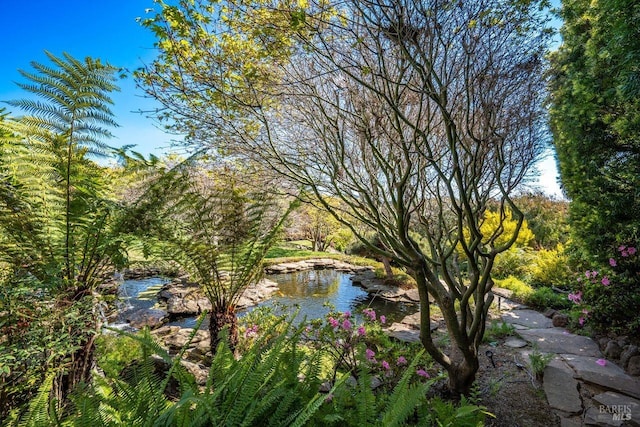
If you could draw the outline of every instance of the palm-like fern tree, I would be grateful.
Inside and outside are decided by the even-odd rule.
[[[51,65],[32,62],[33,72],[19,71],[27,82],[17,84],[31,96],[6,103],[23,111],[24,116],[0,121],[0,244],[0,262],[12,269],[11,280],[27,279],[55,301],[53,307],[67,313],[80,303],[87,304],[88,312],[80,310],[82,328],[72,331],[68,354],[49,362],[65,367],[55,382],[58,394],[63,396],[79,381],[87,378],[93,362],[93,337],[97,318],[91,312],[92,302],[87,300],[110,263],[121,259],[118,240],[108,236],[114,227],[115,204],[108,199],[104,171],[89,157],[105,155],[109,148],[102,140],[111,136],[108,128],[116,125],[109,106],[113,103],[108,94],[116,89],[113,67],[89,58],[82,62],[65,53],[61,58],[47,52]]]
[[[262,263],[267,251],[274,242],[285,219],[293,207],[292,203],[287,207],[274,199],[275,189],[266,185],[257,184],[259,175],[252,174],[248,168],[230,164],[213,166],[192,159],[158,175],[138,202],[131,219],[137,222],[127,228],[148,231],[147,238],[154,238],[162,243],[156,247],[156,254],[177,262],[199,282],[212,307],[209,320],[209,328],[211,335],[211,351],[215,351],[222,337],[221,333],[224,328],[228,328],[228,345],[234,350],[237,343],[237,328],[236,305],[246,288],[260,279],[263,273]],[[250,186],[244,178],[251,175],[253,182]]]

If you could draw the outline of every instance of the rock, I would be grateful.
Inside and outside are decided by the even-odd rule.
[[[237,304],[237,308],[241,309],[255,305],[269,298],[280,289],[276,282],[267,279],[263,279],[255,284],[250,286],[244,291]]]
[[[420,300],[419,292],[417,288],[413,288],[406,290],[404,297],[411,302],[419,302]]]
[[[610,426],[614,427],[621,426],[623,421],[613,419],[613,414],[608,413],[604,412],[600,412],[599,408],[594,406],[587,408],[584,414],[584,420],[583,425],[588,426],[593,426],[606,427]]]
[[[598,344],[600,348],[600,349],[604,350],[610,340],[608,337],[603,337],[598,339]]]
[[[623,348],[628,345],[630,344],[630,342],[629,337],[625,336],[621,336],[619,337],[618,337],[616,341],[617,341],[618,345]]]
[[[587,337],[578,335],[571,334],[559,328],[549,328],[545,329],[516,330],[517,334],[527,341],[537,346],[541,352],[550,353],[567,353],[586,356],[597,357],[601,357],[601,353],[594,341]]]
[[[513,310],[502,314],[503,321],[510,324],[518,324],[530,328],[552,328],[552,321],[540,313],[529,309],[519,309],[517,310]]]
[[[559,313],[557,313],[553,315],[552,319],[552,323],[554,327],[565,327],[568,325],[569,321],[569,317],[565,314]]]
[[[628,362],[627,369],[629,375],[636,376],[640,376],[640,355],[636,355],[631,357]]]
[[[603,387],[635,398],[640,399],[640,379],[629,376],[622,369],[610,361],[603,366],[596,362],[600,359],[596,357],[592,357],[568,354],[561,354],[562,358],[573,368],[576,377],[586,382],[598,385]]]
[[[133,328],[141,329],[147,326],[151,329],[154,329],[160,326],[166,321],[168,313],[166,311],[157,309],[140,309],[126,314],[126,320]]]
[[[330,392],[332,388],[332,384],[330,382],[326,381],[320,385],[319,390],[320,393],[328,393]]]
[[[634,345],[630,345],[625,348],[621,354],[620,359],[620,365],[625,369],[627,369],[628,363],[630,358],[637,355],[640,355],[639,347]]]
[[[557,359],[553,359],[546,367],[544,371],[544,380],[543,385],[548,402],[552,408],[560,410],[569,414],[579,414],[582,410],[582,401],[578,389],[578,383],[573,377],[574,372],[566,363]]]
[[[617,341],[611,340],[613,341],[609,341],[605,348],[604,353],[607,358],[612,359],[619,359],[621,355],[622,351],[622,349],[618,343]]]
[[[522,348],[526,346],[527,346],[527,342],[521,339],[514,337],[508,337],[504,343],[505,346],[511,348]]]
[[[180,363],[183,367],[185,367],[187,371],[194,375],[196,383],[199,385],[205,385],[207,381],[208,377],[209,371],[204,365],[187,361],[188,360],[181,360]]]
[[[546,317],[552,319],[557,312],[557,310],[549,308],[542,314]]]
[[[403,342],[407,342],[412,343],[420,342],[420,333],[419,329],[415,329],[408,325],[400,323],[393,323],[389,328],[385,330],[386,334],[391,337]]]
[[[567,418],[561,417],[561,420],[560,427],[582,427],[583,425],[581,417],[571,417]]]
[[[608,392],[603,393],[593,396],[593,402],[597,403],[596,407],[599,413],[607,413],[613,422],[613,413],[622,414],[626,414],[619,418],[628,418],[626,421],[628,425],[636,426],[640,426],[640,400],[631,398],[631,397],[608,391]]]
[[[194,332],[192,328],[181,328],[174,333],[170,335],[165,336],[164,340],[164,344],[170,349],[177,350],[182,349],[186,345],[189,340],[190,335]],[[209,340],[209,332],[202,330],[198,330],[195,334],[193,338],[190,342],[190,347],[194,347],[202,341]]]

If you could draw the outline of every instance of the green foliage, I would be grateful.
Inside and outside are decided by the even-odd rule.
[[[618,248],[618,254],[610,259],[609,266],[588,270],[578,276],[574,291],[570,296],[574,303],[573,318],[578,320],[577,327],[587,327],[592,331],[602,333],[611,333],[637,335],[640,333],[640,318],[637,311],[640,306],[640,263],[636,248],[622,245]]]
[[[221,342],[211,364],[209,378],[205,387],[200,389],[179,365],[180,357],[171,360],[168,354],[152,341],[149,335],[137,336],[127,335],[141,344],[144,351],[143,361],[148,360],[150,354],[159,354],[167,363],[167,373],[159,374],[149,363],[143,362],[132,381],[108,377],[86,388],[79,389],[74,395],[73,406],[68,408],[65,417],[65,425],[86,426],[102,425],[225,426],[296,426],[305,425],[324,402],[325,396],[318,392],[320,384],[317,354],[313,355],[300,351],[299,347],[302,328],[294,329],[290,322],[283,325],[284,333],[276,335],[268,334],[257,340],[240,359],[236,359],[225,342]],[[176,378],[179,398],[174,401],[164,395],[170,377]]]
[[[569,268],[569,260],[562,245],[558,245],[555,249],[541,249],[533,253],[530,261],[531,263],[528,270],[528,283],[535,287],[544,286],[554,286],[560,288],[567,288],[572,278],[572,274]]]
[[[423,420],[433,426],[446,427],[479,427],[484,426],[486,416],[489,415],[485,408],[471,403],[464,395],[457,406],[452,402],[443,400],[439,398],[433,399],[430,403],[429,412],[423,415]]]
[[[523,301],[527,299],[533,292],[533,288],[528,285],[521,280],[513,276],[510,276],[505,279],[498,279],[494,280],[495,286],[513,291],[513,298]]]
[[[535,246],[539,248],[552,249],[567,242],[569,235],[568,212],[569,202],[562,200],[555,200],[541,193],[531,193],[514,198],[514,201],[524,214],[529,226],[535,237]]]
[[[559,293],[548,287],[538,287],[525,300],[526,304],[541,310],[551,308],[559,310],[571,308],[572,304],[567,298],[566,294]]]
[[[500,254],[496,257],[493,272],[493,277],[500,279],[505,279],[511,275],[520,279],[525,279],[531,259],[536,255],[531,251],[521,247],[513,247],[508,250]]]
[[[572,240],[581,259],[587,263],[605,263],[614,241],[624,244],[636,241],[640,235],[640,199],[639,195],[640,183],[640,114],[640,82],[637,65],[640,54],[640,39],[636,23],[640,16],[640,5],[632,0],[608,0],[595,2],[587,0],[564,1],[561,16],[564,22],[561,31],[563,43],[552,56],[551,85],[551,121],[564,189],[571,200],[570,217]]]
[[[515,329],[513,326],[503,321],[499,322],[495,320],[485,329],[485,333],[483,337],[483,342],[493,342],[511,335],[513,334]]]
[[[532,351],[529,355],[529,362],[532,372],[536,377],[540,379],[543,374],[545,369],[549,363],[555,356],[553,353],[541,353],[535,346]]]
[[[398,382],[389,393],[377,392],[372,388],[374,378],[368,368],[368,361],[362,356],[357,372],[352,372],[358,379],[354,382],[348,382],[343,386],[337,389],[327,398],[328,404],[319,411],[311,425],[324,425],[357,426],[363,425],[380,426],[422,425],[423,420],[418,417],[418,411],[428,405],[426,398],[426,393],[437,379],[423,380],[416,375],[416,368],[423,352],[419,352],[411,363],[407,366]]]
[[[212,334],[212,350],[216,347],[219,332],[226,323],[232,326],[228,337],[232,348],[236,345],[237,337],[235,307],[244,290],[263,276],[263,260],[276,240],[286,217],[295,206],[293,202],[284,207],[276,201],[277,190],[271,186],[259,184],[261,176],[249,167],[235,166],[231,161],[213,166],[197,161],[199,156],[195,155],[171,168],[157,168],[144,193],[134,204],[128,227],[156,244],[147,244],[146,249],[158,257],[174,261],[189,272],[194,280],[201,285],[212,306],[209,329]],[[253,183],[246,182],[246,176],[252,176]]]
[[[122,242],[118,237],[118,206],[109,196],[109,184],[102,168],[88,158],[106,154],[108,147],[101,139],[111,136],[108,127],[116,126],[111,111],[109,93],[117,89],[114,83],[115,68],[90,58],[82,62],[66,54],[60,58],[46,52],[51,64],[32,63],[34,72],[19,71],[28,82],[17,84],[30,94],[29,98],[7,102],[26,114],[17,118],[2,117],[0,121],[0,264],[6,273],[1,279],[0,324],[9,347],[21,358],[3,357],[2,377],[4,398],[0,406],[0,418],[6,412],[8,405],[17,406],[33,392],[50,370],[56,374],[53,383],[53,396],[60,402],[76,383],[88,377],[93,358],[93,340],[99,321],[93,290],[110,268],[125,261]]]
[[[96,343],[97,364],[99,368],[102,369],[107,377],[116,378],[123,369],[134,360],[142,358],[142,347],[139,342],[125,335],[105,334],[97,336]]]

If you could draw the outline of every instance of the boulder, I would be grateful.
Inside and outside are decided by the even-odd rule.
[[[627,345],[629,346],[625,347],[620,356],[620,365],[625,369],[627,369],[628,364],[631,357],[638,355],[640,355],[640,352],[638,346],[632,345]]]
[[[627,367],[627,371],[629,375],[636,376],[640,376],[640,355],[635,355],[637,356],[633,356],[629,359]]]
[[[607,358],[612,359],[619,359],[621,355],[622,351],[622,349],[618,343],[617,341],[611,340],[613,341],[609,341],[605,348],[604,353]]]
[[[141,329],[147,326],[151,329],[157,328],[164,324],[167,319],[168,314],[166,311],[158,309],[140,309],[126,314],[125,319],[131,326],[137,329]]]
[[[552,323],[554,327],[565,327],[568,325],[569,321],[569,316],[565,314],[559,313],[557,313],[553,315],[552,319]]]

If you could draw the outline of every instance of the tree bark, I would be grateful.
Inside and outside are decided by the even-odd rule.
[[[231,306],[232,307],[216,308],[214,307],[210,315],[209,329],[210,335],[210,347],[213,355],[215,353],[219,343],[226,337],[230,350],[235,353],[238,343],[238,330],[237,317],[235,311],[235,307]],[[226,333],[222,332],[226,327],[227,329]]]

